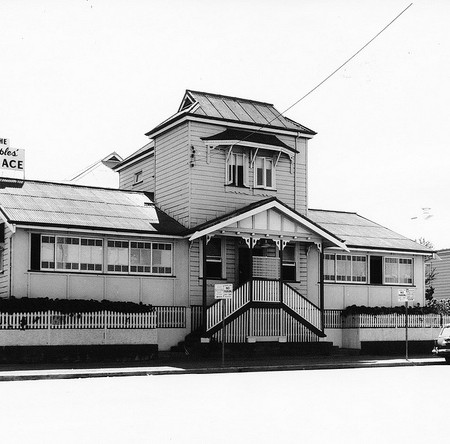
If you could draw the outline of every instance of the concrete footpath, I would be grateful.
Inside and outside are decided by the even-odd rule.
[[[308,370],[367,368],[406,366],[446,365],[444,358],[429,356],[412,356],[408,360],[400,356],[365,356],[339,355],[337,356],[284,356],[225,358],[223,365],[221,358],[217,359],[182,357],[161,357],[152,361],[131,363],[130,362],[118,363],[39,364],[34,365],[30,364],[0,365],[0,381],[15,381],[49,379],[68,379],[102,377],[165,375],[224,373]]]

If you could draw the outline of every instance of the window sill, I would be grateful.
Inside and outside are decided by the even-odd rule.
[[[341,282],[331,281],[324,281],[324,284],[329,285],[355,285],[359,286],[363,285],[375,287],[401,287],[416,288],[416,285],[412,284],[374,284],[363,282],[345,282],[339,281]],[[320,282],[317,283],[320,284]]]
[[[75,276],[79,275],[83,275],[103,277],[109,277],[107,276],[116,277],[118,276],[123,277],[135,277],[158,278],[170,278],[175,279],[176,275],[151,274],[139,273],[118,273],[111,272],[103,273],[105,272],[85,271],[76,271],[68,270],[64,271],[54,270],[33,270],[29,269],[27,273],[41,273],[46,274],[69,275]]]

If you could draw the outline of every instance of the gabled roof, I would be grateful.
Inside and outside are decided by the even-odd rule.
[[[154,143],[155,142],[151,141],[139,149],[128,156],[119,163],[112,168],[116,171],[120,171],[124,167],[132,164],[144,157],[148,156],[153,153],[154,149]]]
[[[191,241],[235,224],[248,219],[261,213],[274,209],[308,231],[310,233],[319,236],[333,245],[348,251],[346,245],[340,238],[317,224],[313,221],[293,210],[276,198],[268,198],[251,204],[235,211],[200,225],[192,229],[188,232]],[[255,228],[248,227],[253,232]]]
[[[311,136],[316,134],[314,131],[294,121],[283,116],[280,112],[276,110],[273,104],[247,99],[190,90],[186,90],[184,97],[177,113],[157,126],[157,127],[145,134],[150,137],[161,130],[180,119],[187,116],[195,116],[213,120],[219,120],[225,122],[245,124],[267,128],[295,131]]]
[[[153,203],[145,193],[103,188],[26,180],[20,188],[8,188],[0,189],[0,212],[4,221],[10,225],[50,227],[55,227],[149,234],[179,234],[186,229],[155,207]]]
[[[323,228],[331,232],[339,238],[344,240],[346,245],[350,248],[360,248],[399,251],[405,251],[427,253],[432,254],[431,250],[410,239],[357,214],[358,213],[311,209],[308,212],[308,217]]]

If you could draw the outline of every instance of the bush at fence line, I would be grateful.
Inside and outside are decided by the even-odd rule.
[[[450,299],[443,299],[435,300],[437,299],[433,299],[429,301],[428,300],[427,306],[433,309],[437,313],[444,315],[449,315],[450,313]]]
[[[359,306],[353,305],[345,308],[342,313],[342,317],[360,314],[376,315],[389,314],[405,314],[406,308],[403,304],[402,306],[388,307],[375,307]],[[413,315],[414,314],[424,315],[427,314],[446,314],[443,312],[439,311],[436,307],[432,306],[420,306],[418,303],[416,306],[408,307],[408,313]]]
[[[62,313],[76,313],[93,312],[108,311],[126,313],[137,313],[152,312],[155,310],[153,306],[139,303],[103,300],[99,301],[98,300],[64,299],[34,298],[16,298],[12,296],[11,298],[0,298],[0,312],[7,313],[22,313],[42,311],[56,311]]]

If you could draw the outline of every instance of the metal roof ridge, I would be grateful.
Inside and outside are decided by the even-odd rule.
[[[250,99],[240,97],[224,95],[223,94],[213,93],[202,91],[190,90],[186,90],[186,92],[197,94],[214,96],[215,97],[223,99],[228,99],[241,101],[266,105],[274,107],[274,105],[275,104],[266,102]]]
[[[344,214],[353,214],[358,216],[361,217],[358,213],[353,211],[335,210],[322,209],[314,208],[308,208],[308,211],[313,211],[330,212]]]

